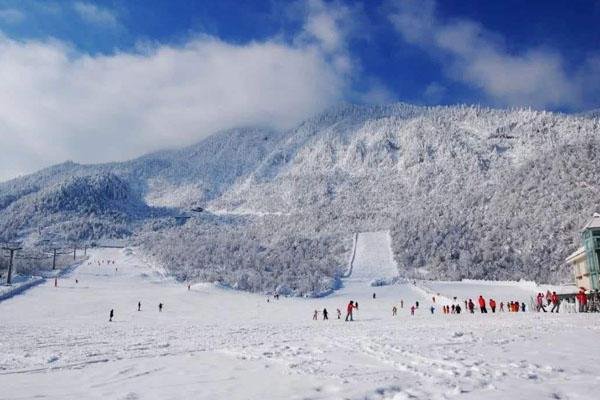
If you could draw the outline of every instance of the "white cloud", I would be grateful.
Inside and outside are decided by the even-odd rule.
[[[81,18],[85,21],[93,24],[110,28],[118,27],[118,19],[114,12],[106,8],[99,7],[93,4],[85,2],[76,2],[72,5],[74,9]]]
[[[437,82],[431,82],[426,88],[423,95],[427,102],[432,104],[436,104],[440,103],[446,94],[447,88],[439,83]]]
[[[141,53],[123,53],[93,56],[81,53],[59,41],[16,41],[0,35],[0,131],[2,154],[0,161],[0,180],[68,159],[80,162],[100,162],[126,159],[157,149],[193,143],[220,129],[243,125],[268,125],[280,128],[286,127],[341,100],[348,81],[321,51],[313,46],[289,45],[274,41],[241,45],[233,45],[209,36],[198,37],[179,47],[162,45]]]
[[[402,0],[394,2],[395,11],[390,17],[395,27],[407,42],[420,46],[439,58],[447,75],[452,79],[472,85],[481,89],[495,102],[506,105],[530,105],[536,107],[581,107],[584,101],[586,87],[590,80],[595,80],[594,75],[583,75],[581,70],[574,74],[567,72],[564,61],[558,52],[545,48],[533,48],[517,53],[510,52],[500,36],[489,31],[476,22],[462,19],[446,22],[439,19],[435,13],[436,5],[434,0]]]
[[[356,7],[352,8],[337,1],[327,3],[321,0],[308,0],[303,3],[305,10],[305,21],[303,31],[297,38],[297,42],[306,45],[313,45],[319,48],[325,57],[329,58],[338,71],[345,74],[350,74],[356,70],[357,66],[349,54],[348,43],[351,37],[358,33],[361,19],[360,10]]]
[[[4,9],[0,9],[0,21],[9,24],[18,24],[24,21],[26,15],[21,11],[17,9],[9,8]]]

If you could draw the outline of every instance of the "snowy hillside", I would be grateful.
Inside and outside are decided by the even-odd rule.
[[[335,286],[336,280],[345,270],[355,232],[390,230],[393,253],[400,275],[453,279],[468,278],[515,279],[526,278],[544,282],[565,280],[568,273],[562,261],[578,244],[578,230],[600,203],[597,179],[600,174],[600,120],[588,115],[573,116],[524,109],[504,110],[462,106],[428,108],[396,103],[388,106],[338,106],[283,133],[254,128],[221,132],[189,148],[154,153],[129,162],[99,165],[62,164],[0,185],[0,224],[6,237],[29,236],[40,223],[49,232],[84,239],[106,235],[121,236],[136,233],[136,241],[179,278],[218,280],[232,286],[254,290],[273,290],[281,284],[294,293],[319,292]],[[126,188],[128,195],[105,206],[103,196],[57,197],[51,189],[99,174],[110,174],[116,186]],[[215,213],[196,218],[179,227],[169,216],[199,205]],[[82,218],[97,221],[101,228],[81,227]],[[76,235],[61,226],[67,220],[78,226]],[[52,213],[50,218],[41,204],[52,204]]]

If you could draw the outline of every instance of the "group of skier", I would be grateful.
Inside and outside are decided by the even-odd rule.
[[[111,309],[109,313],[109,322],[112,322],[115,315],[114,309]],[[158,304],[158,311],[161,312],[162,312],[164,306],[162,302]],[[138,301],[137,306],[137,311],[140,312],[142,306],[141,301]]]

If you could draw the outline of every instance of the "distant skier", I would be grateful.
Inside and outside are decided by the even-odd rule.
[[[141,311],[141,301],[139,301],[138,304],[137,311]]]
[[[461,310],[461,309],[460,305],[456,305],[455,310],[456,314],[460,314]]]
[[[551,297],[551,301],[553,305],[551,312],[552,314],[556,309],[556,313],[559,313],[560,301],[558,296],[555,291],[553,291]]]
[[[521,312],[525,312],[526,310],[526,306],[524,302],[522,302],[521,305]]]
[[[490,307],[492,311],[492,313],[495,313],[496,309],[496,303],[494,299],[490,299],[489,302]]]
[[[499,311],[502,312],[504,312],[504,303],[502,302],[501,301]]]
[[[400,304],[400,308],[403,309],[403,303],[404,305],[403,299],[401,299]]]
[[[373,299],[376,299],[376,293],[373,293],[372,296]]]
[[[397,307],[395,306],[393,306],[392,311],[392,315],[395,316],[397,315]]]
[[[469,298],[468,303],[468,309],[471,314],[475,313],[474,312],[475,305],[474,304],[471,298],[470,300]]]
[[[485,300],[482,295],[480,295],[478,301],[481,313],[487,313],[486,304]]]
[[[328,312],[326,308],[324,308],[322,314],[323,312],[323,320],[328,320]]]
[[[436,301],[435,296],[433,296],[432,299],[433,303],[437,302]]]
[[[78,279],[75,280],[76,284],[78,284]]]
[[[318,320],[318,310],[314,310],[313,316],[313,320]]]
[[[114,309],[111,309],[109,315],[109,322],[112,322],[114,315]]]
[[[57,277],[55,277],[54,283],[54,287],[57,287]]]
[[[416,307],[414,306],[416,305],[412,305],[410,309],[411,311],[411,315],[413,315],[414,317]]]
[[[337,318],[338,320],[341,319],[341,314],[342,314],[340,309],[338,309],[340,308],[336,309],[337,313]]]
[[[434,314],[435,308],[433,305],[430,307],[431,314]]]
[[[159,303],[158,308],[159,308],[159,312],[162,312],[163,307],[163,303]]]
[[[353,310],[359,306],[355,305],[354,301],[350,301],[348,305],[347,306],[347,314],[345,320],[346,321],[351,320],[349,321],[353,321]]]
[[[188,284],[187,287],[188,291],[192,290],[191,289],[191,284]]]
[[[419,303],[420,302],[416,301],[415,305],[418,310],[419,307]]]

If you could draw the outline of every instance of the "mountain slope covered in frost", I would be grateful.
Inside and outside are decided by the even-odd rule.
[[[80,230],[75,236],[83,240],[105,235],[122,236],[134,233],[136,241],[154,258],[181,279],[215,280],[247,290],[287,290],[296,293],[321,293],[333,287],[345,269],[354,232],[389,230],[400,274],[454,279],[461,278],[563,280],[568,274],[563,258],[578,246],[578,230],[600,203],[597,178],[600,174],[600,120],[593,115],[565,115],[525,109],[501,110],[469,106],[429,107],[396,104],[384,106],[343,105],[331,109],[284,132],[255,128],[239,129],[218,133],[191,147],[154,153],[128,162],[97,165],[62,164],[0,185],[0,221],[6,237],[25,237],[36,224],[52,231],[59,224],[39,207],[39,196],[64,182],[108,174],[127,188],[128,195],[111,203],[110,210],[124,217],[112,223],[106,208],[88,205],[89,198],[75,198],[82,206],[58,203],[62,220],[72,218],[77,221],[99,215],[108,230]],[[180,225],[169,216],[199,205],[211,211]],[[25,210],[35,217],[26,225],[15,223]]]

